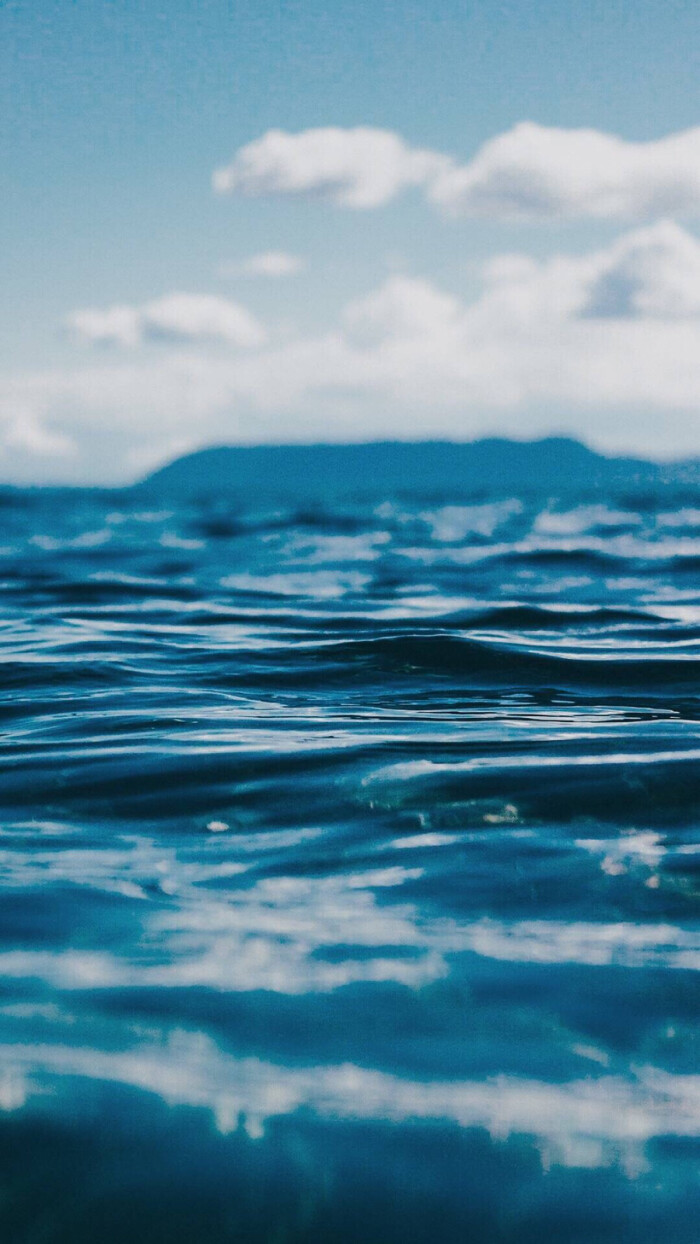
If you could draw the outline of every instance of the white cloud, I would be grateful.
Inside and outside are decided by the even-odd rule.
[[[428,281],[398,275],[388,278],[381,287],[367,296],[352,301],[346,308],[343,315],[343,324],[351,340],[362,345],[376,345],[383,341],[432,337],[450,330],[458,321],[462,305],[457,298],[438,289]]]
[[[137,308],[125,305],[116,305],[105,309],[88,309],[75,311],[66,319],[66,327],[77,337],[94,344],[118,344],[124,346],[136,346],[142,337],[141,311]]]
[[[466,164],[439,152],[412,147],[394,132],[369,127],[309,129],[295,134],[273,129],[240,149],[228,165],[214,172],[213,185],[219,193],[236,193],[252,197],[264,195],[317,197],[341,206],[362,209],[384,206],[409,186],[420,186],[430,201],[450,214],[487,217],[645,219],[673,215],[700,215],[700,126],[648,142],[629,142],[613,134],[587,129],[565,129],[524,122],[486,142]]]
[[[700,242],[671,221],[659,223],[630,235],[611,248],[590,285],[587,300],[580,313],[595,317],[622,318],[654,317],[660,320],[700,316]]]
[[[52,458],[56,478],[94,478],[98,460],[103,478],[126,479],[182,448],[213,442],[343,440],[440,436],[464,439],[483,434],[538,435],[555,429],[581,435],[605,450],[665,455],[697,454],[700,437],[700,241],[677,225],[663,222],[628,233],[606,247],[580,255],[556,255],[539,263],[524,255],[501,255],[484,266],[482,293],[469,303],[421,278],[394,275],[340,312],[336,324],[314,334],[291,337],[246,354],[225,348],[235,329],[222,329],[219,316],[159,317],[159,333],[170,327],[172,341],[158,356],[133,354],[63,370],[15,377],[0,387],[0,444],[6,477],[35,478],[39,453],[56,448],[64,455]],[[218,349],[207,348],[216,327],[229,336]],[[87,338],[100,339],[95,325]]]
[[[295,275],[302,271],[305,266],[304,260],[299,256],[290,252],[270,250],[252,255],[242,261],[224,264],[220,269],[220,276],[234,278],[242,276],[251,277],[261,277],[273,279],[283,278]]]
[[[403,189],[432,181],[449,162],[440,154],[410,147],[395,132],[369,127],[353,128],[325,127],[305,130],[296,134],[273,129],[239,150],[230,164],[217,170],[213,178],[214,189],[220,193],[237,193],[248,196],[281,195],[320,198],[345,207],[364,209],[385,205]]]
[[[69,458],[75,454],[77,448],[71,437],[65,433],[47,428],[39,416],[30,406],[24,410],[20,409],[15,410],[14,417],[9,418],[4,428],[3,442],[5,448],[11,451],[16,450],[34,457],[51,459],[56,458]]]
[[[262,345],[266,337],[264,328],[247,309],[232,301],[214,295],[173,293],[138,306],[115,306],[104,309],[77,310],[68,318],[67,327],[78,337],[92,344],[125,346],[132,347],[147,341],[177,342],[222,341],[244,348],[254,348]]]
[[[446,169],[431,185],[430,196],[434,202],[456,214],[487,216],[642,218],[673,214],[696,215],[700,210],[700,126],[652,142],[630,143],[616,136],[586,129],[561,129],[524,122],[484,144],[470,163]]]
[[[490,307],[492,315],[534,325],[542,315],[550,321],[582,318],[599,319],[674,321],[700,318],[700,241],[672,221],[663,221],[625,234],[606,248],[579,256],[556,255],[538,264],[525,255],[501,255],[483,268],[488,290],[482,300],[482,310]]]

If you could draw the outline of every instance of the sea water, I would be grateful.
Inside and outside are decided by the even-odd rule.
[[[0,1237],[9,1244],[228,1244],[360,1244],[692,1244],[700,1235],[698,692],[700,505],[696,496],[662,489],[643,495],[375,496],[300,506],[222,496],[178,502],[144,492],[5,492],[0,499],[2,781],[0,792]]]

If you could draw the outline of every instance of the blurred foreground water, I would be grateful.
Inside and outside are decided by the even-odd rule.
[[[172,506],[144,493],[9,493],[0,496],[2,786],[0,871],[0,1238],[14,1244],[193,1244],[262,1241],[278,1244],[542,1244],[695,1244],[700,1216],[698,708],[700,500],[668,489],[641,496],[376,499],[297,510],[213,499]]]

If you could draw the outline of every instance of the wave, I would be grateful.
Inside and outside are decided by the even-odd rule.
[[[74,1200],[114,1208],[138,1189],[138,1207],[118,1236],[142,1235],[157,1165],[170,1199],[188,1182],[188,1204],[223,1204],[222,1216],[148,1219],[152,1238],[233,1238],[232,1178],[253,1239],[387,1239],[478,1238],[640,1239],[690,1240],[687,1209],[696,1182],[696,1074],[700,596],[697,589],[697,497],[649,490],[647,496],[488,498],[374,499],[302,510],[227,501],[151,507],[135,494],[2,494],[0,706],[5,764],[0,779],[0,1147],[33,1204],[57,1163]],[[86,1235],[60,1190],[63,1218],[26,1222],[25,1237]],[[16,1202],[0,1198],[0,1235],[17,1236]],[[349,1168],[340,1215],[323,1217],[318,1206],[339,1205],[338,1172]],[[286,1183],[298,1191],[293,1222],[286,1211]]]

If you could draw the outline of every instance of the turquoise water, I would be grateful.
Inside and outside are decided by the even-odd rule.
[[[375,498],[298,510],[213,499],[177,505],[152,493],[3,493],[0,512],[2,780],[0,794],[0,1237],[15,1244],[272,1242],[539,1244],[692,1244],[700,1206],[698,715],[700,500],[668,489],[643,495]]]

